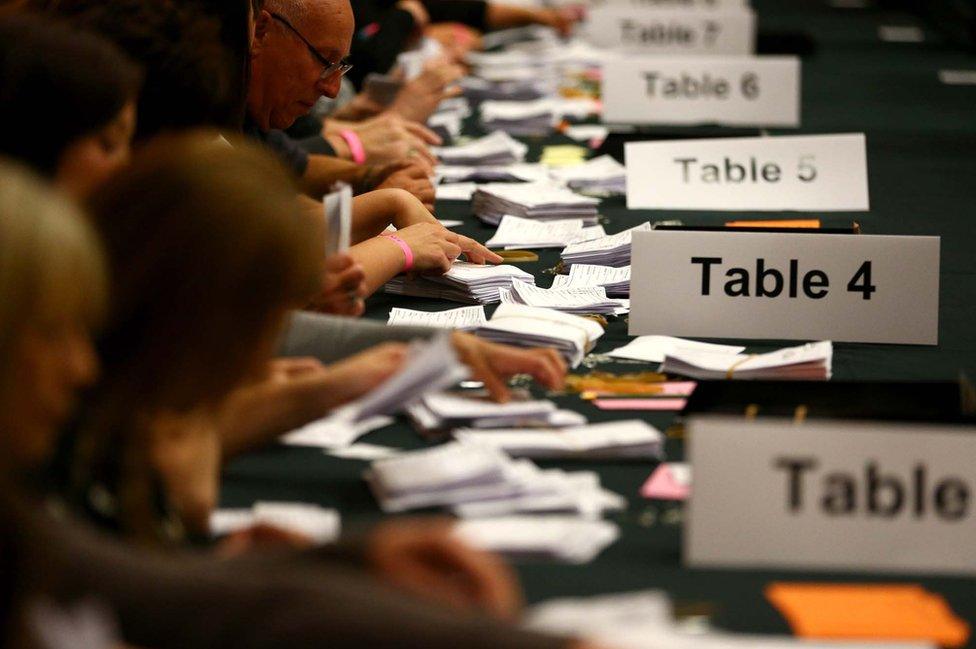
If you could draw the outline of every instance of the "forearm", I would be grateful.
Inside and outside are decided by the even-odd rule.
[[[356,186],[361,185],[368,168],[345,160],[323,155],[310,155],[307,168],[301,179],[301,188],[304,193],[314,198],[320,198],[329,191],[336,182],[343,182]]]
[[[405,264],[404,253],[395,242],[385,237],[376,236],[366,240],[350,248],[349,255],[362,266],[365,274],[364,284],[367,297],[379,290],[384,284],[402,271]]]
[[[353,201],[353,217],[352,240],[355,244],[364,242],[382,233],[390,224],[399,229],[420,223],[437,223],[437,219],[425,210],[418,209],[414,197],[403,189],[381,189],[356,196]]]
[[[292,316],[284,338],[279,346],[278,353],[283,356],[300,357],[314,357],[326,364],[330,364],[385,342],[405,342],[420,338],[429,338],[442,330],[437,328],[413,326],[389,326],[378,322],[359,320],[308,312],[296,312]]]
[[[492,3],[488,3],[485,18],[488,28],[493,29],[498,29],[522,26],[536,23],[538,21],[536,13],[534,10],[517,6]]]

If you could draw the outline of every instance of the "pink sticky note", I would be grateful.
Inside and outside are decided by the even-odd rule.
[[[640,495],[647,498],[670,500],[685,500],[690,496],[691,478],[690,467],[683,463],[662,463],[656,468],[640,490]]]
[[[660,396],[687,397],[691,395],[698,384],[694,381],[670,381],[668,382],[663,382],[659,384],[662,389]]]
[[[598,408],[605,410],[637,410],[660,411],[678,411],[683,410],[686,404],[686,399],[629,398],[624,398],[620,399],[596,399],[591,402]]]

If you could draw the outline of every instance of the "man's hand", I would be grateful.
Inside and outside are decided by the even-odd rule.
[[[462,91],[458,86],[450,86],[464,75],[464,71],[462,67],[441,58],[429,61],[420,75],[407,83],[397,96],[391,105],[391,109],[405,118],[416,122],[425,123],[443,99],[456,96]]]
[[[425,210],[429,212],[434,209],[435,193],[434,186],[430,178],[431,168],[425,163],[418,160],[406,160],[401,162],[385,165],[378,173],[384,174],[384,179],[376,185],[374,189],[398,188],[407,191],[419,200]]]
[[[474,379],[482,381],[492,398],[499,402],[505,402],[511,397],[506,381],[515,374],[530,374],[537,382],[550,389],[559,389],[563,387],[567,371],[565,362],[560,354],[553,349],[547,348],[525,349],[490,342],[471,334],[456,332],[452,334],[453,345],[461,361],[468,366]]]
[[[318,297],[314,300],[310,307],[315,310],[327,313],[355,317],[361,316],[365,309],[364,300],[366,296],[365,273],[361,265],[355,262],[348,254],[339,253],[326,259],[322,290]]]
[[[342,122],[326,119],[323,135],[341,155],[348,150],[348,146],[338,134],[342,130],[350,130],[356,133],[363,145],[367,162],[372,164],[402,161],[416,156],[432,166],[437,161],[429,149],[429,145],[438,145],[443,142],[438,135],[423,125],[406,119],[397,113],[389,112],[361,122]]]
[[[328,366],[330,395],[340,406],[362,396],[378,387],[401,369],[406,359],[408,347],[405,343],[383,343]]]
[[[429,25],[425,31],[425,35],[439,42],[451,58],[452,62],[461,63],[469,52],[483,49],[483,41],[481,35],[478,31],[460,23],[437,23]]]
[[[444,520],[400,519],[381,523],[372,531],[367,542],[366,557],[368,568],[385,581],[417,595],[463,610],[480,610],[502,619],[514,620],[522,606],[521,594],[514,572],[496,556],[471,547],[453,535],[453,524]]]

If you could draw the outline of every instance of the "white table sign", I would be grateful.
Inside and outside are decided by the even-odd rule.
[[[686,427],[694,482],[684,533],[684,563],[695,567],[779,568],[872,571],[911,573],[976,574],[976,476],[971,459],[976,455],[976,429],[970,427],[829,421],[810,421],[797,425],[785,420],[745,421],[739,418],[691,418]]]
[[[588,12],[585,32],[590,41],[597,46],[619,48],[626,51],[653,54],[677,54],[748,55],[754,52],[756,21],[754,12],[748,7],[729,8],[720,10],[688,9],[673,10],[614,5],[593,9]]]
[[[602,86],[603,121],[639,124],[718,124],[736,126],[763,126],[796,127],[800,126],[800,60],[796,57],[775,56],[771,57],[649,57],[624,59],[604,66]]]
[[[625,144],[625,160],[627,171],[627,207],[632,208],[740,211],[744,210],[867,211],[869,204],[865,138],[863,134],[828,135],[629,142]]]
[[[780,233],[651,231],[633,234],[630,334],[717,338],[816,340],[903,344],[938,344],[940,237]]]

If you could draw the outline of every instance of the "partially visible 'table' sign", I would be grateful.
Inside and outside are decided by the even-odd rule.
[[[714,10],[697,9],[689,10],[674,10],[612,5],[591,10],[587,17],[586,33],[591,42],[598,46],[621,49],[628,52],[653,54],[718,55],[751,55],[754,50],[756,24],[755,13],[749,8],[743,7]]]
[[[636,124],[671,124],[675,125],[712,124],[744,126],[798,127],[800,123],[800,60],[796,57],[781,56],[763,57],[683,57],[656,56],[623,59],[604,66],[602,91],[603,121]]]

